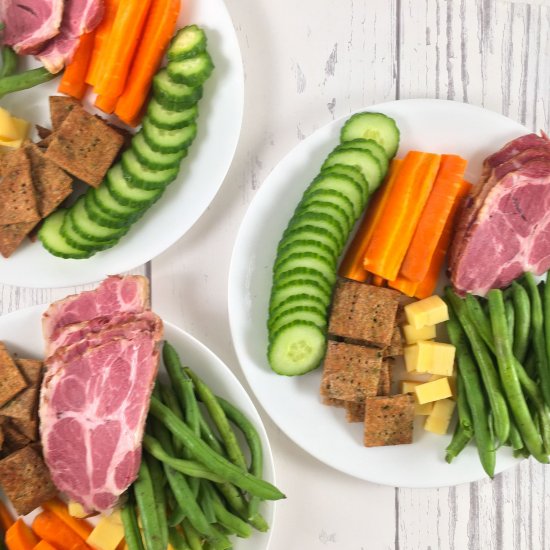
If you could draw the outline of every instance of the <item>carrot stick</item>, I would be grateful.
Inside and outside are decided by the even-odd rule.
[[[5,542],[9,550],[31,550],[38,544],[39,540],[28,526],[24,522],[20,517],[6,532],[5,537]]]
[[[385,286],[385,279],[376,275],[373,275],[372,284],[375,286],[381,287]]]
[[[117,12],[121,0],[104,0],[105,9],[103,19],[96,29],[93,50],[89,66],[85,80],[89,84],[93,86],[97,83],[102,71],[100,62],[109,46],[109,39],[111,31]]]
[[[388,280],[396,280],[402,262],[412,238],[423,208],[426,202],[434,182],[440,163],[440,155],[414,151],[407,154],[399,171],[385,206],[366,250],[363,266],[367,270]]]
[[[11,514],[2,500],[0,500],[0,525],[3,531],[7,531],[15,522],[15,520]]]
[[[53,513],[49,511],[42,511],[35,519],[32,525],[32,528],[36,535],[45,540],[54,546],[59,550],[89,550],[90,548],[81,537]]]
[[[56,548],[46,541],[42,540],[35,546],[34,546],[33,550],[57,550]]]
[[[107,114],[111,114],[115,109],[118,100],[118,96],[113,97],[109,96],[98,95],[94,103],[95,107]]]
[[[58,88],[59,92],[64,93],[80,100],[84,97],[87,86],[85,79],[93,50],[95,35],[94,31],[81,35],[79,45],[71,62],[65,69]]]
[[[151,6],[140,44],[131,67],[126,86],[118,102],[115,112],[120,119],[129,124],[135,123],[146,100],[150,89],[153,77],[157,71],[174,32],[181,7],[181,0],[152,0]]]
[[[394,159],[391,164],[386,179],[386,181],[376,195],[365,213],[353,240],[350,245],[339,268],[339,276],[361,282],[365,282],[367,278],[368,274],[363,266],[363,259],[369,242],[376,226],[381,216],[388,198],[390,194],[400,167],[403,161],[399,159]]]
[[[457,195],[461,188],[465,169],[467,164],[466,160],[456,155],[442,155],[440,167],[431,191],[422,213],[399,272],[399,276],[414,282],[421,282],[428,271],[431,260]]]
[[[84,520],[72,517],[69,513],[67,505],[57,497],[42,504],[42,507],[46,510],[54,514],[68,526],[84,540],[86,540],[94,528],[91,524]]]
[[[401,292],[406,295],[411,297],[415,296],[419,283],[410,281],[400,276],[399,276],[393,281],[388,281],[388,286]]]
[[[472,186],[468,181],[462,180],[460,189],[456,197],[447,220],[443,231],[438,242],[434,253],[432,257],[428,271],[423,281],[418,286],[414,295],[417,298],[422,299],[433,295],[437,285],[451,239],[456,216],[458,210],[461,203],[465,196],[469,193]]]
[[[116,16],[109,36],[108,45],[98,62],[101,68],[101,76],[94,86],[94,90],[98,95],[115,97],[121,95],[124,89],[131,64],[137,49],[147,15],[151,4],[151,0],[127,0],[124,4],[124,9],[117,10]]]

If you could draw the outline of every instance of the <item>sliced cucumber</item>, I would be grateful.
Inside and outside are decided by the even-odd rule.
[[[336,150],[329,154],[322,167],[322,169],[326,168],[335,164],[346,164],[357,167],[362,173],[369,186],[365,191],[367,195],[372,194],[379,186],[383,178],[383,172],[380,164],[373,154],[368,151],[354,148],[344,150]]]
[[[296,321],[286,325],[273,335],[268,350],[268,358],[271,368],[279,374],[291,376],[304,374],[318,367],[323,359],[326,349],[326,339],[325,332],[313,323],[306,321]]]
[[[395,155],[399,147],[400,133],[395,121],[391,118],[381,113],[363,112],[354,115],[348,119],[341,131],[341,141],[345,142],[360,138],[365,139],[372,139],[381,145],[384,149],[387,155],[388,159],[392,159]]]
[[[354,148],[366,150],[373,154],[380,164],[384,174],[387,172],[389,164],[389,159],[383,147],[377,142],[371,139],[365,139],[360,138],[345,142],[336,148],[338,150]]]
[[[275,310],[292,301],[297,300],[296,296],[303,297],[307,297],[318,301],[327,307],[330,303],[332,293],[324,287],[319,285],[318,280],[313,278],[304,278],[300,279],[294,279],[283,284],[278,284],[273,287],[270,300],[270,314],[275,313]]]
[[[132,138],[132,149],[141,165],[153,170],[161,170],[179,167],[180,162],[187,154],[188,150],[185,148],[175,153],[164,153],[153,150],[145,140],[143,133],[141,131]]]
[[[364,189],[368,188],[368,184],[361,171],[354,166],[336,164],[321,171],[317,178],[328,176],[343,176],[352,180],[359,188],[361,192],[362,200],[360,207],[356,212],[359,216],[368,200],[370,195],[365,194]],[[352,197],[347,194],[346,195],[353,203]],[[354,202],[354,207],[356,206]]]
[[[146,116],[143,121],[143,135],[146,142],[154,151],[165,153],[178,153],[190,146],[197,134],[197,126],[195,122],[191,122],[189,125],[177,129],[169,130],[156,127]]]
[[[365,194],[364,189],[353,179],[345,174],[331,173],[331,168],[322,171],[320,175],[315,178],[306,191],[302,200],[316,192],[322,190],[333,190],[341,193],[347,197],[353,204],[356,219],[361,214],[368,199],[368,195]]]
[[[108,171],[105,184],[106,184],[110,194],[119,202],[124,205],[142,209],[149,207],[161,197],[164,191],[165,187],[157,189],[143,189],[131,186],[124,176],[120,163],[117,163]]]
[[[121,162],[123,173],[125,178],[132,187],[148,190],[152,190],[163,189],[177,177],[179,170],[179,166],[174,167],[162,170],[155,170],[148,168],[140,163],[137,157],[132,149],[128,149],[122,154]]]
[[[190,86],[195,86],[202,85],[210,76],[214,68],[214,64],[208,52],[204,51],[192,57],[176,61],[170,61],[167,66],[167,70],[170,77],[173,81],[186,84]]]
[[[300,306],[284,311],[283,311],[276,317],[271,318],[268,327],[270,334],[275,334],[283,327],[295,321],[307,321],[312,322],[321,329],[325,329],[327,325],[327,319],[326,308],[324,311],[316,306]]]
[[[154,97],[160,104],[168,109],[174,110],[179,109],[183,110],[195,105],[202,96],[203,92],[202,86],[195,87],[180,83],[176,83],[170,78],[166,69],[163,69],[156,74],[153,80]]]
[[[291,254],[286,258],[274,267],[274,281],[283,276],[286,272],[290,272],[297,268],[312,269],[323,275],[331,286],[336,280],[336,263],[321,255],[309,252]]]
[[[81,196],[71,208],[67,215],[70,219],[75,232],[85,239],[99,244],[110,241],[116,240],[125,234],[129,230],[129,226],[118,228],[109,228],[100,225],[89,216],[84,204],[85,197]]]
[[[189,57],[195,56],[200,53],[205,51],[207,43],[207,39],[203,30],[196,25],[189,25],[179,30],[172,40],[167,53],[168,60],[176,60],[185,59]]]
[[[171,110],[162,105],[153,97],[149,102],[147,111],[147,115],[153,124],[159,128],[170,129],[181,128],[196,120],[198,116],[198,108],[196,104],[186,109],[181,109]]]
[[[339,207],[345,214],[352,226],[356,220],[355,209],[353,204],[347,196],[338,191],[330,189],[319,189],[306,194],[299,205],[307,205],[313,202],[329,202]]]
[[[353,226],[353,219],[350,219],[345,211],[337,204],[327,201],[317,200],[319,201],[309,201],[301,203],[298,208],[295,215],[298,216],[308,213],[319,214],[327,214],[334,218],[342,228],[346,236]]]
[[[276,266],[287,257],[295,253],[312,252],[326,257],[330,261],[335,261],[338,259],[333,249],[330,247],[316,240],[296,240],[278,250],[275,266]]]
[[[132,219],[132,221],[143,214],[143,209],[138,207],[122,204],[117,201],[110,192],[107,184],[104,181],[99,187],[92,189],[87,192],[87,195],[93,195],[93,199],[95,203],[102,212],[109,217],[116,218],[125,222]]]
[[[313,226],[321,228],[331,232],[337,240],[340,247],[343,247],[346,240],[347,236],[341,224],[330,215],[323,213],[318,214],[312,213],[305,213],[298,216],[293,217],[289,224],[289,225],[283,236],[284,237],[289,232],[305,226]]]
[[[328,306],[328,300],[324,300],[313,294],[291,294],[281,302],[281,300],[275,308],[270,307],[270,319],[278,317],[282,312],[297,307],[317,307],[326,313]],[[305,289],[309,291],[309,288]]]
[[[316,269],[307,268],[303,267],[299,267],[282,273],[274,277],[273,283],[274,287],[278,288],[291,282],[307,279],[316,281],[316,283],[320,289],[325,292],[328,296],[332,296],[332,285],[326,277],[321,272]]]
[[[279,243],[278,248],[278,253],[293,242],[306,240],[307,241],[312,240],[329,248],[332,252],[334,257],[338,257],[341,251],[341,247],[339,242],[332,232],[319,227],[306,225],[290,231],[286,232],[284,236]]]
[[[91,257],[94,251],[84,251],[71,246],[63,236],[61,230],[67,211],[66,209],[58,209],[47,217],[38,233],[38,237],[45,249],[53,255],[61,258],[70,259],[83,259]]]
[[[91,253],[110,248],[118,242],[118,239],[108,240],[110,241],[104,241],[100,243],[83,237],[77,232],[72,221],[72,215],[67,215],[61,228],[61,233],[68,243],[75,248],[87,252],[91,252]]]
[[[90,191],[88,191],[85,196],[84,201],[84,206],[90,218],[100,225],[111,228],[120,228],[125,226],[134,221],[134,216],[126,218],[118,218],[107,215],[98,205],[94,197],[96,196]]]

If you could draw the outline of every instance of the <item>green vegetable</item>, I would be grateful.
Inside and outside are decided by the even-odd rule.
[[[216,518],[219,523],[238,536],[242,538],[249,538],[252,533],[251,527],[245,522],[238,517],[230,513],[225,507],[218,496],[212,488],[212,487],[205,482],[205,486],[210,495],[211,501]]]
[[[515,327],[515,312],[513,304],[509,299],[504,302],[505,308],[505,313],[506,319],[509,335],[509,340],[513,350]]]
[[[1,51],[2,62],[2,66],[0,70],[0,78],[8,77],[16,73],[17,65],[17,55],[12,48],[6,46],[2,46]]]
[[[143,536],[146,550],[165,550],[166,546],[163,546],[163,538],[160,528],[152,480],[149,468],[146,461],[142,460],[140,466],[138,477],[133,486],[137,504],[143,529]]]
[[[512,420],[511,425],[509,442],[514,452],[524,448],[524,444],[520,434],[514,422]]]
[[[523,364],[527,353],[530,337],[531,315],[531,305],[529,300],[529,296],[525,288],[516,282],[512,282],[512,298],[514,306],[515,316],[514,335],[513,352],[518,361]]]
[[[167,511],[166,498],[164,488],[167,480],[164,474],[163,467],[153,456],[148,455],[144,457],[147,463],[150,473],[153,490],[156,511],[158,519],[159,533],[161,540],[162,548],[166,548],[168,544],[168,534]]]
[[[191,550],[186,540],[185,536],[174,527],[171,527],[169,531],[169,537],[170,543],[175,550]]]
[[[461,376],[457,376],[457,401],[458,423],[461,426],[464,436],[470,439],[474,436],[474,431],[470,408],[466,396],[466,391],[464,382]]]
[[[134,506],[135,502],[131,491],[128,491],[128,500],[125,505],[121,510],[121,517],[124,528],[124,532],[125,540],[129,550],[144,550],[143,543]]]
[[[461,423],[458,422],[455,429],[452,440],[446,449],[446,454],[445,458],[446,462],[451,463],[453,459],[457,457],[471,440],[472,439],[472,435],[466,432]]]
[[[24,72],[15,75],[7,76],[0,78],[0,98],[4,97],[7,94],[31,88],[49,81],[56,77],[57,75],[51,73],[41,66],[40,68],[28,70]]]
[[[191,524],[187,517],[183,522],[182,526],[188,543],[191,549],[192,550],[202,550],[203,546],[202,541],[200,535],[196,530]]]

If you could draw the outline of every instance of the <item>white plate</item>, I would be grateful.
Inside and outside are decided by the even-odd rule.
[[[302,377],[290,378],[277,375],[270,370],[266,357],[267,341],[266,321],[273,263],[277,244],[305,188],[318,172],[324,158],[338,143],[339,131],[347,116],[326,125],[302,142],[281,161],[266,180],[252,202],[239,231],[231,262],[229,281],[229,312],[233,342],[244,373],[255,395],[276,424],[297,444],[316,458],[341,471],[365,480],[394,486],[435,487],[474,481],[484,476],[474,448],[469,448],[450,466],[444,460],[444,450],[450,438],[430,434],[416,427],[412,445],[368,449],[362,446],[362,428],[360,424],[347,424],[341,409],[324,406],[319,399],[321,368]],[[467,176],[470,181],[477,181],[483,159],[511,139],[527,132],[524,127],[498,114],[465,104],[438,100],[407,100],[376,105],[363,110],[381,111],[395,119],[401,132],[400,156],[412,149],[444,153],[456,153],[469,160]],[[517,463],[506,450],[498,452],[497,472]]]
[[[85,284],[102,279],[111,274],[127,271],[148,261],[160,254],[180,238],[197,220],[210,204],[221,185],[232,161],[239,137],[242,119],[244,95],[244,81],[240,49],[232,22],[223,0],[191,0],[183,2],[179,26],[193,22],[204,27],[208,36],[209,50],[216,66],[214,73],[205,86],[203,99],[199,103],[198,135],[182,165],[180,176],[169,187],[166,193],[114,248],[98,254],[87,260],[70,260],[58,259],[46,252],[40,244],[27,242],[8,259],[0,258],[0,283],[31,287],[59,287]],[[58,79],[47,84],[3,98],[0,104],[15,115],[49,128],[48,96],[57,93]]]
[[[266,432],[260,417],[248,395],[230,369],[209,349],[193,337],[170,323],[164,322],[165,338],[171,342],[180,355],[182,362],[195,370],[214,391],[239,407],[253,423],[261,437],[264,453],[264,478],[274,484],[275,478],[273,458]],[[44,353],[41,329],[41,315],[47,306],[34,306],[0,317],[0,341],[4,342],[10,353],[16,353],[22,357],[42,358]],[[232,538],[235,550],[267,550],[274,524],[275,506],[274,502],[263,502],[262,513],[271,527],[269,532],[265,534],[255,531],[249,539]],[[0,498],[4,498],[0,490]]]

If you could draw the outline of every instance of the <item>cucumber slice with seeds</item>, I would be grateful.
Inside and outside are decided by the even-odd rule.
[[[52,214],[48,216],[38,232],[38,237],[45,249],[53,255],[65,259],[85,259],[93,256],[93,251],[84,251],[71,246],[66,240],[61,233],[61,229],[68,210],[59,208]]]
[[[349,118],[342,128],[341,133],[341,141],[345,142],[360,138],[365,139],[372,139],[381,145],[384,149],[387,155],[388,159],[392,159],[395,155],[399,147],[400,133],[395,121],[391,118],[381,113],[366,112],[356,114]]]
[[[203,30],[196,25],[189,25],[179,30],[172,40],[168,49],[167,56],[170,61],[184,59],[195,56],[200,53],[206,51],[207,39]]]
[[[274,279],[275,281],[286,273],[298,268],[312,269],[323,275],[331,286],[336,280],[336,272],[335,274],[336,263],[321,255],[309,252],[292,254],[286,258],[274,267]]]
[[[388,157],[383,147],[375,141],[371,139],[365,139],[360,138],[345,142],[338,146],[335,150],[344,150],[352,148],[361,149],[368,151],[379,161],[384,174],[387,172],[389,165]]]
[[[268,327],[270,334],[275,334],[283,327],[295,321],[307,321],[312,322],[321,329],[325,329],[327,325],[327,320],[326,311],[314,306],[310,307],[311,306],[305,307],[300,306],[281,312],[278,316],[271,319]]]
[[[196,137],[197,131],[197,126],[195,122],[192,122],[188,125],[180,128],[169,130],[156,127],[146,116],[143,121],[143,135],[145,140],[149,147],[155,151],[166,153],[177,153],[189,147]]]
[[[193,87],[182,83],[176,83],[170,78],[166,69],[163,69],[157,73],[153,79],[153,85],[154,97],[160,104],[168,109],[176,110],[177,109],[185,109],[193,106],[201,99],[203,92],[202,86]]]
[[[270,301],[270,314],[274,314],[278,308],[297,299],[296,296],[307,297],[320,302],[325,307],[329,306],[331,298],[331,290],[327,291],[324,287],[320,286],[317,279],[306,278],[292,280],[282,284],[273,285]]]
[[[145,140],[143,133],[140,132],[133,137],[131,147],[139,162],[144,166],[152,170],[162,170],[172,168],[178,168],[181,161],[187,154],[188,150],[186,147],[175,153],[164,153],[153,150]]]
[[[315,295],[309,294],[292,294],[281,302],[274,308],[270,308],[270,318],[277,318],[282,312],[298,307],[317,307],[326,313],[328,305],[328,300],[324,301]]]
[[[153,97],[149,102],[147,110],[147,116],[155,126],[159,128],[170,129],[181,128],[196,120],[198,116],[198,108],[196,104],[186,109],[181,109],[171,110],[162,105]]]
[[[195,86],[202,85],[210,76],[214,68],[214,64],[208,52],[204,51],[192,57],[177,61],[170,61],[167,66],[167,70],[170,77],[173,81],[186,84],[190,86]]]
[[[121,204],[141,209],[148,208],[161,197],[166,187],[156,189],[149,190],[131,186],[124,176],[120,162],[108,171],[105,183],[111,195]]]

